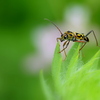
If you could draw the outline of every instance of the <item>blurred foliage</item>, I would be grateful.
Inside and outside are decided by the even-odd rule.
[[[63,20],[63,16],[65,8],[70,4],[76,4],[83,5],[88,7],[92,13],[91,14],[91,22],[89,23],[96,24],[100,27],[100,19],[99,21],[100,15],[99,11],[100,7],[100,1],[98,0],[93,1],[89,0],[86,1],[82,0],[56,0],[41,0],[43,1],[37,0],[0,0],[0,99],[3,100],[33,100],[33,99],[37,100],[44,99],[39,83],[39,79],[37,75],[29,75],[25,74],[22,68],[21,61],[24,57],[30,53],[35,51],[35,46],[31,43],[30,36],[31,31],[35,29],[37,26],[42,25],[45,23],[44,18],[48,18],[52,20],[56,20],[59,21]]]

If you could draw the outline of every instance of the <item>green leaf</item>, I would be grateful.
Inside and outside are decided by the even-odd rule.
[[[78,68],[83,65],[82,57],[81,52],[79,52],[80,47],[80,43],[74,43],[67,55],[66,59],[64,60],[66,61],[63,61],[62,65],[62,69],[63,77],[65,78],[69,78],[72,74],[73,76],[73,72],[74,74]],[[66,80],[68,79],[64,79],[64,82]],[[65,74],[64,75],[64,73],[65,73]]]
[[[52,75],[54,83],[54,85],[57,91],[60,91],[61,81],[61,67],[62,61],[62,57],[60,53],[57,53],[61,50],[60,49],[59,43],[57,43],[56,48],[54,54],[54,56],[52,64]]]
[[[92,71],[97,70],[99,61],[100,61],[100,50],[87,62],[84,66],[83,65],[81,70],[83,71],[84,69],[84,72],[88,72]]]
[[[43,75],[43,71],[41,69],[40,76],[40,80],[44,94],[46,98],[46,100],[54,100],[53,97],[53,96],[52,92],[50,88],[47,84],[45,80]]]
[[[79,50],[80,46],[79,43],[74,43],[74,44],[68,54],[68,57],[66,59],[66,64],[67,66],[65,67],[69,67],[68,68],[66,72],[67,78],[69,78],[72,74],[73,76],[73,74],[76,70],[77,66],[76,68],[78,62],[79,54]]]

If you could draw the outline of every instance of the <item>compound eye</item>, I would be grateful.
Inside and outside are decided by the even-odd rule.
[[[72,36],[72,34],[68,34],[71,36]]]
[[[64,35],[64,39],[67,39],[67,34],[65,37]]]

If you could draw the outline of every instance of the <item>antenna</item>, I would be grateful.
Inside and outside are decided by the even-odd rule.
[[[44,20],[46,20],[52,23],[59,31],[62,36],[62,32],[61,31],[56,24],[55,24],[51,21],[49,19],[45,18]]]

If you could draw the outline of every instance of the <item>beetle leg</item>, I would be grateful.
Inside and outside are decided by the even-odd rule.
[[[79,53],[81,49],[82,51],[82,49],[86,44],[88,42],[85,42],[79,50]]]
[[[60,38],[56,38],[56,39],[58,43],[58,40],[62,39]]]
[[[70,42],[70,41],[67,41],[63,44],[65,46],[65,44],[66,44],[66,47],[62,49],[59,53],[60,53],[65,50],[68,46]],[[67,43],[67,44],[66,43]]]
[[[65,57],[66,55],[67,57],[66,52],[64,48],[64,47],[68,41],[66,41],[63,43],[63,46]]]

